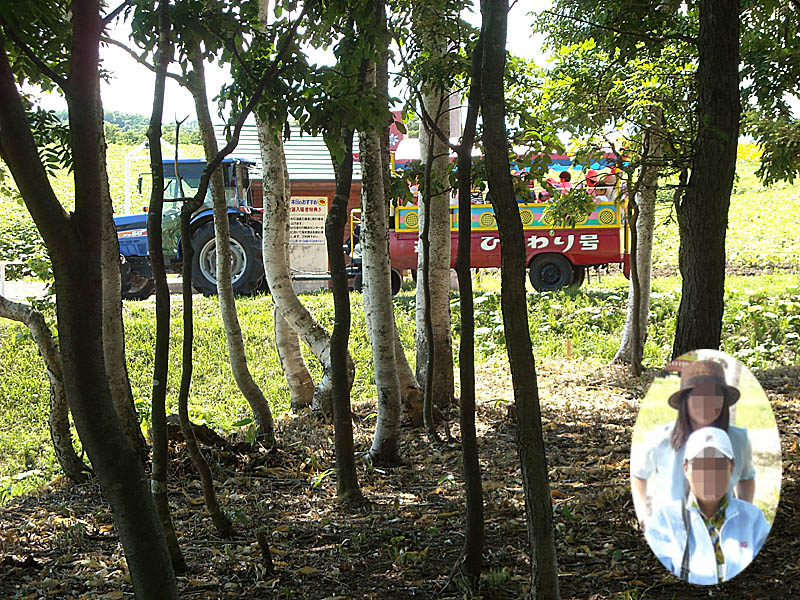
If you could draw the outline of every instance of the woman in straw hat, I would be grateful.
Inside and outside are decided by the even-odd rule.
[[[634,502],[640,525],[644,528],[648,518],[662,506],[672,501],[686,498],[688,489],[682,467],[686,440],[694,430],[710,426],[725,430],[730,438],[735,456],[734,467],[730,481],[729,492],[739,499],[752,503],[755,490],[755,472],[752,465],[752,451],[746,429],[730,425],[730,409],[741,397],[738,389],[726,383],[724,369],[718,362],[711,360],[700,360],[689,364],[682,370],[680,389],[669,397],[668,404],[678,412],[677,419],[672,423],[655,430],[645,450],[637,453],[631,457],[631,480]],[[652,499],[653,506],[648,506],[648,492]]]

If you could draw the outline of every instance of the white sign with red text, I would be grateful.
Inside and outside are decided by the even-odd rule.
[[[327,282],[323,280],[302,281],[304,277],[309,277],[328,274],[328,264],[325,235],[325,222],[328,212],[328,197],[292,197],[290,207],[289,255],[291,272],[294,279],[301,280],[294,282],[293,287],[297,292],[317,290],[327,286]],[[269,219],[269,214],[264,216]]]

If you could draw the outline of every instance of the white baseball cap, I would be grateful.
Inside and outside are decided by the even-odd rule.
[[[684,460],[688,461],[698,456],[705,448],[713,448],[729,459],[734,460],[734,454],[729,436],[724,430],[714,427],[705,427],[696,430],[689,436],[686,442],[686,447]]]

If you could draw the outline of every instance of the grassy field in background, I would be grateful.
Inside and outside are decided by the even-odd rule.
[[[0,487],[16,493],[48,480],[57,470],[47,431],[48,386],[43,367],[26,330],[16,323],[0,322]],[[800,334],[800,290],[795,275],[773,275],[728,278],[724,349],[755,368],[768,368],[800,363],[799,335],[789,338],[789,334]],[[620,275],[592,282],[580,291],[529,295],[530,327],[537,357],[565,357],[567,339],[571,339],[573,357],[611,359],[617,347],[624,318],[627,283]],[[230,374],[224,334],[216,298],[197,297],[195,304],[195,353],[191,403],[193,418],[225,432],[236,432],[232,425],[250,413]],[[278,414],[288,409],[289,398],[273,341],[273,303],[269,296],[239,299],[238,306],[251,371]],[[124,311],[130,376],[136,404],[147,428],[155,330],[153,300],[142,302],[126,302]],[[656,279],[650,337],[645,347],[647,364],[662,367],[669,356],[680,284],[677,277]],[[478,361],[504,351],[497,274],[482,275],[476,295],[476,349]],[[352,293],[353,323],[350,350],[357,367],[353,401],[375,398],[375,390],[360,294]],[[168,385],[169,410],[174,411],[180,374],[181,300],[172,296],[170,370]],[[414,290],[406,289],[396,297],[396,316],[410,363],[414,365]],[[334,319],[330,292],[303,295],[303,301],[325,328],[331,329]],[[453,295],[453,325],[456,345],[459,337],[457,297]],[[317,379],[321,373],[319,363],[305,352],[312,373]],[[20,480],[9,479],[22,472],[29,474]],[[752,352],[754,346],[762,346],[764,351]]]
[[[757,156],[751,147],[745,146],[740,148],[735,181],[729,213],[729,223],[726,241],[726,253],[728,264],[758,269],[768,266],[790,267],[800,271],[800,233],[797,226],[800,221],[800,192],[796,184],[780,183],[765,188],[754,174],[758,167]],[[672,190],[666,190],[657,208],[653,255],[654,264],[661,266],[678,266],[678,230],[674,208],[670,201]]]
[[[736,194],[732,197],[728,245],[730,262],[742,267],[787,266],[792,268],[748,276],[726,277],[726,307],[723,326],[723,349],[756,370],[800,363],[800,234],[797,230],[800,196],[787,184],[761,190],[754,176],[755,164],[743,158],[739,164]],[[0,320],[0,500],[45,482],[57,472],[46,423],[49,393],[43,365],[27,332],[17,324]],[[573,357],[610,360],[616,351],[624,322],[628,283],[620,274],[594,278],[578,290],[528,295],[530,327],[537,357],[565,357],[568,339]],[[226,346],[216,298],[198,298],[195,305],[196,336],[192,404],[193,417],[223,431],[233,431],[233,424],[248,415],[248,407],[237,390],[228,367]],[[278,413],[287,410],[289,401],[273,340],[273,309],[270,297],[241,298],[237,303],[252,373]],[[126,302],[124,305],[130,375],[137,407],[147,427],[154,334],[154,302]],[[645,363],[656,368],[664,365],[670,353],[680,290],[680,278],[672,276],[654,279],[649,337],[645,346]],[[497,272],[484,272],[476,282],[476,356],[479,361],[505,352]],[[374,397],[374,384],[360,294],[352,294],[353,324],[350,351],[358,367],[352,397],[357,401]],[[667,206],[660,207],[654,254],[657,268],[677,264],[678,233]],[[412,366],[414,362],[414,293],[408,284],[395,300],[398,325]],[[167,389],[171,403],[177,395],[180,358],[181,300],[172,296],[171,370]],[[109,173],[116,210],[122,209],[124,169],[123,160],[130,147],[112,146],[109,152]],[[333,314],[331,295],[327,292],[303,296],[303,300],[324,327],[332,328]],[[24,209],[0,197],[0,219],[28,218]],[[56,191],[68,207],[72,204],[70,176],[59,177]],[[451,296],[454,335],[457,343],[460,329],[457,294]],[[149,170],[146,157],[131,166],[131,178],[134,185],[138,174]],[[320,375],[320,366],[307,354],[309,366],[316,378]],[[184,156],[198,155],[200,148],[182,148]],[[141,206],[146,199],[134,196],[133,207]]]

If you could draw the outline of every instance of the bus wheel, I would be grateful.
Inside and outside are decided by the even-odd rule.
[[[555,291],[572,284],[574,275],[573,272],[573,267],[569,260],[560,254],[548,253],[550,254],[542,254],[534,257],[530,264],[529,271],[529,278],[532,285],[537,291]]]
[[[391,271],[391,283],[392,295],[396,295],[400,290],[402,286],[402,275],[397,270],[393,269]],[[363,291],[363,270],[354,275],[352,287],[353,291],[359,292]]]
[[[395,269],[391,269],[391,287],[393,296],[399,292],[402,287],[402,276],[400,272]]]
[[[586,276],[586,266],[574,265],[572,268],[573,273],[573,277],[572,281],[571,286],[576,289],[580,287],[584,283]]]

